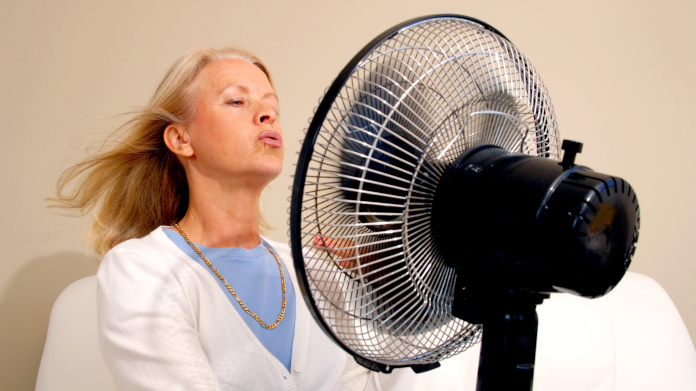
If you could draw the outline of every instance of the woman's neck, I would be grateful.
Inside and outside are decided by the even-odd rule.
[[[204,191],[197,191],[197,187],[191,187],[189,194],[189,205],[186,213],[179,224],[193,242],[209,247],[230,247],[253,248],[260,244],[260,232],[259,228],[260,218],[259,204],[260,190],[252,190],[242,187],[231,191],[212,188],[208,188]]]

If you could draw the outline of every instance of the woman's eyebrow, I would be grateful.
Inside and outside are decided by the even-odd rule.
[[[229,90],[237,90],[243,93],[247,93],[249,92],[249,88],[243,85],[237,84],[231,84],[224,87],[220,90],[220,94],[227,92]]]
[[[264,99],[272,98],[275,99],[277,101],[279,101],[277,94],[273,92],[271,92],[264,94],[265,95],[261,98]]]

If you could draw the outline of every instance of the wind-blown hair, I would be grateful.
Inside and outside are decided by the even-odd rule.
[[[57,186],[57,197],[48,199],[57,207],[79,211],[81,215],[93,212],[94,220],[87,236],[97,254],[102,255],[117,244],[129,239],[142,237],[161,225],[170,225],[180,220],[186,212],[188,205],[188,185],[183,167],[174,153],[169,150],[163,140],[164,128],[173,123],[186,124],[193,119],[194,112],[192,102],[196,87],[194,79],[205,65],[221,59],[237,58],[249,61],[263,71],[272,83],[270,75],[264,64],[255,56],[243,50],[232,48],[217,49],[197,48],[182,57],[170,68],[146,106],[134,112],[132,118],[120,127],[107,141],[98,153],[69,168],[60,176]],[[70,182],[76,185],[69,191],[65,190]]]

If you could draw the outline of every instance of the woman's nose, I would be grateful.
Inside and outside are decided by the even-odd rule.
[[[262,107],[256,115],[256,121],[258,125],[271,124],[275,122],[277,118],[277,113],[274,108],[268,107]]]

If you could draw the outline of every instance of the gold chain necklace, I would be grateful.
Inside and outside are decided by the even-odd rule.
[[[270,330],[278,326],[284,317],[286,305],[286,287],[284,273],[279,257],[262,240],[261,242],[274,257],[278,265],[280,272],[282,288],[282,303],[280,313],[278,317],[274,323],[269,325],[262,321],[255,313],[250,310],[238,296],[234,290],[212,264],[207,258],[189,238],[178,224],[177,222],[173,225],[184,238],[186,241],[220,280],[240,305],[244,311],[250,315],[264,327]]]

